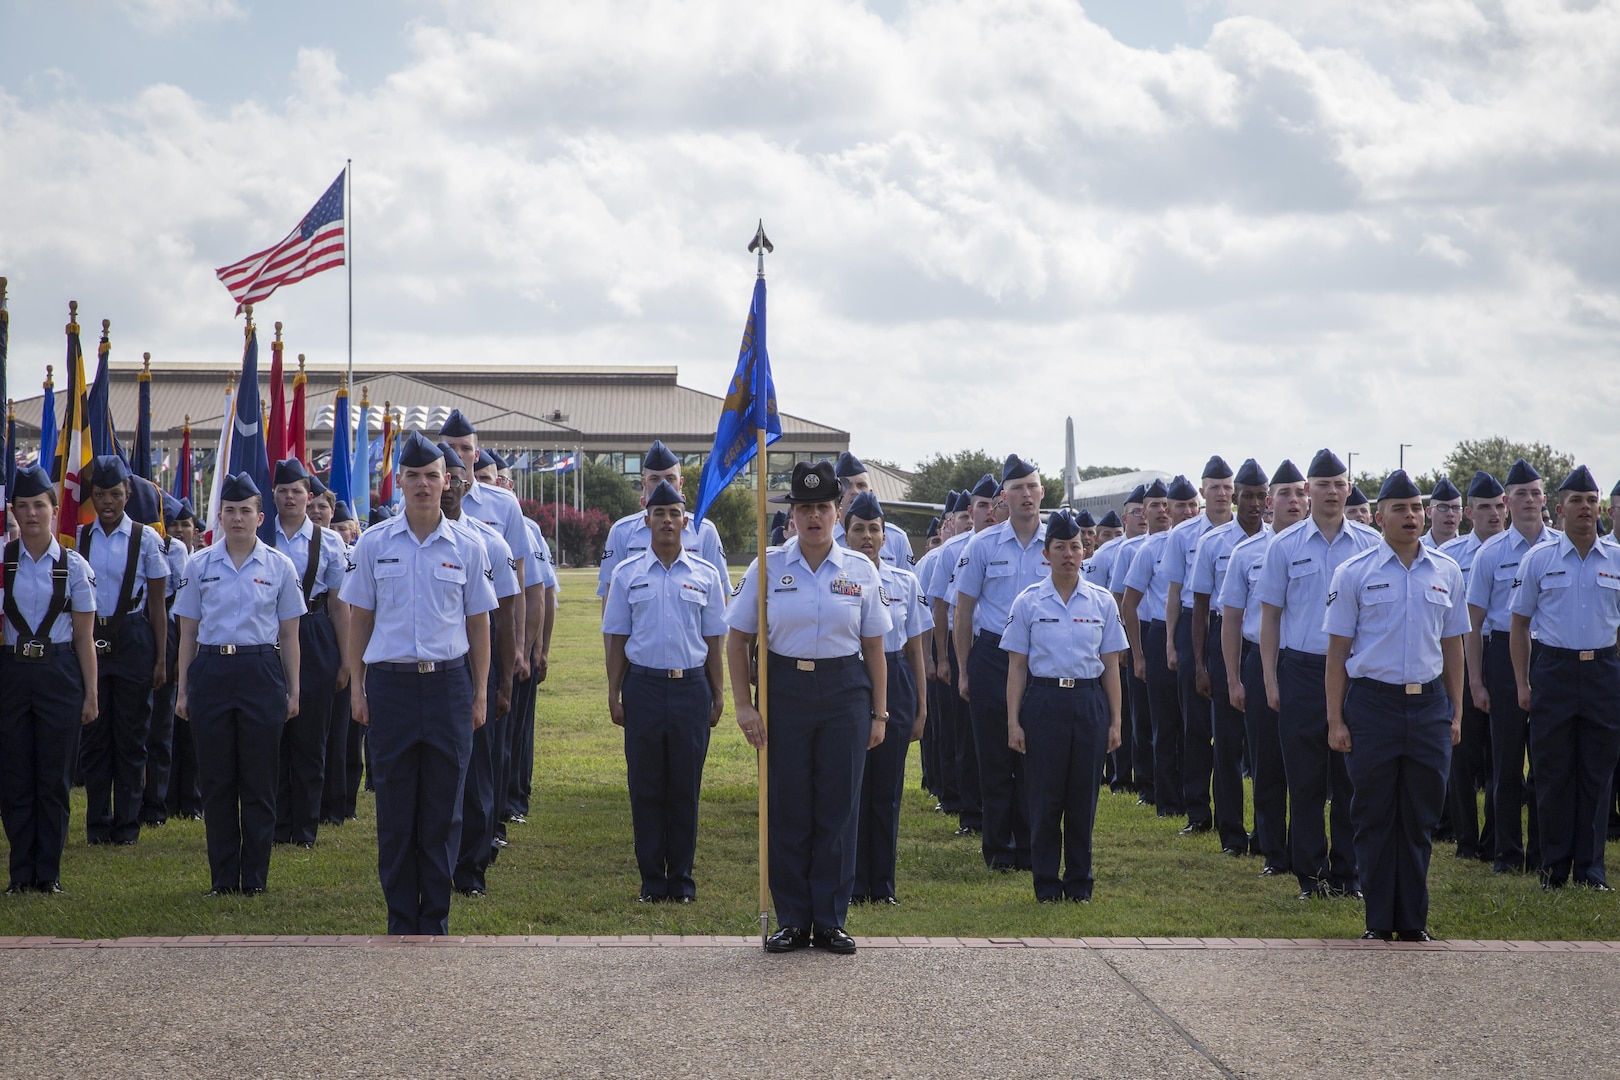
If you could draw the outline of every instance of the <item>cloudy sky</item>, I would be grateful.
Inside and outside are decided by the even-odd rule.
[[[761,216],[772,238],[770,345],[782,409],[850,429],[857,451],[903,463],[968,445],[1061,466],[1064,416],[1075,416],[1081,461],[1194,471],[1210,452],[1274,462],[1329,444],[1367,467],[1435,466],[1457,439],[1493,435],[1551,442],[1591,463],[1607,487],[1620,469],[1620,0],[1073,0],[651,3],[512,0],[0,0],[0,272],[11,279],[13,395],[28,394],[60,353],[66,301],[78,298],[86,325],[112,318],[116,358],[152,351],[157,364],[234,359],[241,325],[212,270],[282,238],[350,158],[354,158],[356,363],[678,363],[684,384],[721,392],[733,366],[754,271],[744,248]],[[339,362],[344,352],[344,278],[337,270],[284,290],[262,307],[260,322],[286,321],[291,352]]]

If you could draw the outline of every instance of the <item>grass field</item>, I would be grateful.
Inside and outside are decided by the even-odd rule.
[[[550,670],[538,700],[534,808],[528,824],[510,826],[511,844],[491,870],[487,898],[455,901],[449,925],[453,934],[752,934],[758,930],[755,757],[741,738],[729,709],[715,733],[707,764],[696,868],[699,902],[685,907],[639,905],[620,735],[607,719],[594,572],[565,571]],[[1129,796],[1102,794],[1095,845],[1097,885],[1091,905],[1036,905],[1027,875],[992,876],[985,870],[974,839],[960,839],[917,786],[918,764],[913,750],[901,830],[898,909],[852,909],[848,928],[857,935],[1355,937],[1363,928],[1361,904],[1350,901],[1296,902],[1293,879],[1259,879],[1260,860],[1223,858],[1212,835],[1182,839],[1174,819],[1161,820]],[[83,791],[76,791],[61,896],[0,897],[0,934],[97,938],[135,935],[384,933],[385,913],[376,874],[375,832],[369,797],[362,795],[359,821],[321,831],[316,849],[276,848],[267,893],[259,898],[204,899],[208,878],[202,823],[177,822],[144,833],[134,848],[87,847],[83,839]],[[1533,877],[1492,875],[1488,864],[1456,861],[1442,845],[1433,863],[1431,927],[1439,937],[1594,940],[1618,937],[1615,897],[1578,889],[1543,895]]]

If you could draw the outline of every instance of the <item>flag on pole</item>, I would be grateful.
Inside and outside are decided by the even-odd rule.
[[[188,414],[185,419],[179,458],[176,466],[171,494],[177,499],[191,499],[192,495],[194,464],[191,443],[191,428]]]
[[[369,399],[367,389],[363,386],[355,438],[353,459],[350,469],[350,476],[352,503],[351,507],[357,522],[365,523],[369,518],[371,463],[371,446],[369,432]]]
[[[95,384],[88,390],[88,421],[92,439],[93,455],[118,455],[129,466],[128,456],[118,441],[110,407],[110,389],[111,381],[109,369],[110,347],[110,320],[103,319],[101,336],[98,348],[98,364]]]
[[[260,400],[257,365],[258,353],[256,330],[249,310],[241,374],[232,424],[234,429],[230,449],[228,470],[230,474],[247,473],[267,500],[272,490]],[[275,514],[266,514],[258,530],[260,538],[267,544],[273,545]]]
[[[236,410],[236,392],[234,376],[230,376],[226,390],[224,408],[221,416],[220,437],[213,459],[206,523],[205,538],[208,543],[212,543],[218,528],[219,516],[219,498],[230,459],[234,428],[233,418]]]
[[[138,388],[138,410],[136,436],[131,465],[133,473],[147,480],[153,480],[153,468],[152,438],[150,353],[144,353],[143,358],[143,369],[137,376]]]
[[[283,362],[282,322],[277,321],[275,325],[275,337],[272,344],[272,364],[269,387],[269,412],[266,436],[268,458],[273,472],[275,464],[287,458],[287,430]]]
[[[233,264],[217,269],[216,274],[237,302],[239,314],[245,305],[261,302],[282,285],[291,284],[325,270],[343,265],[345,260],[344,189],[347,167],[288,236],[279,243]]]
[[[346,504],[353,511],[349,433],[349,396],[347,384],[340,384],[335,401],[333,424],[333,444],[330,453],[330,468],[327,485],[337,502]]]
[[[382,438],[383,443],[382,450],[381,476],[378,487],[378,505],[391,505],[393,501],[393,493],[395,469],[396,439],[393,423],[391,402],[385,401],[383,415]]]
[[[293,379],[293,397],[291,411],[287,421],[287,435],[286,456],[296,458],[308,466],[310,462],[306,441],[305,423],[306,419],[306,376],[304,370],[305,358],[301,353],[298,358],[298,370]]]
[[[762,275],[757,279],[733,377],[722,407],[714,445],[703,466],[694,516],[694,527],[700,524],[706,511],[757,452],[757,433],[763,431],[767,446],[781,436],[781,429],[766,342],[766,282]]]
[[[40,447],[37,462],[53,479],[55,475],[55,451],[57,440],[57,422],[55,404],[53,365],[47,365],[47,374],[43,384]]]
[[[70,321],[66,328],[68,383],[66,389],[66,404],[56,451],[56,469],[52,478],[58,489],[58,536],[64,546],[76,549],[78,527],[93,520],[94,512],[88,498],[88,481],[93,453],[89,415],[89,400],[86,385],[79,325],[77,321],[77,301],[70,303]]]

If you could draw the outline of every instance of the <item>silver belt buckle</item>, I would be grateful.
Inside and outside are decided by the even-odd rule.
[[[227,656],[235,655],[237,652],[237,646],[233,644],[226,644],[217,647],[219,654]]]
[[[1057,678],[1057,685],[1061,688],[1073,688],[1076,684],[1077,679],[1071,678]]]
[[[1583,661],[1590,661],[1595,659],[1595,650],[1583,650],[1578,653],[1578,660]]]
[[[437,662],[433,661],[418,661],[416,666],[418,674],[424,674],[436,672],[437,667]]]
[[[814,660],[801,660],[796,660],[796,669],[802,671],[814,671],[816,666]]]
[[[1409,696],[1420,695],[1423,689],[1422,684],[1412,683],[1404,684],[1404,693]]]
[[[665,676],[670,679],[684,679],[685,673],[683,669],[668,669]]]

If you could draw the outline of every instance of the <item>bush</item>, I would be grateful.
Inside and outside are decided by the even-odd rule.
[[[583,566],[599,564],[612,520],[601,510],[593,508],[581,512],[566,504],[561,507],[560,518],[556,504],[521,500],[523,513],[537,522],[543,535],[550,544],[559,565]]]

